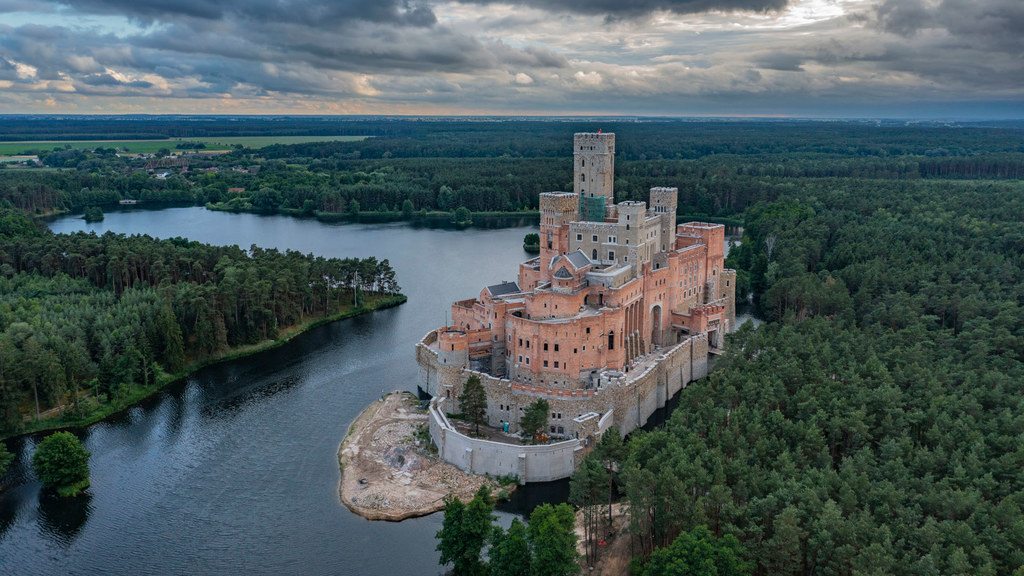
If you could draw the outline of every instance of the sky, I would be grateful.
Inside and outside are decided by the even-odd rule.
[[[509,3],[498,0],[423,1],[407,0],[0,0],[0,113],[113,114],[150,113],[223,114],[551,115],[973,118],[1024,118],[1024,0],[530,0]]]

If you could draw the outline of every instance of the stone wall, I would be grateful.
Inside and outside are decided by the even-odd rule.
[[[417,358],[426,392],[432,396],[445,399],[449,410],[458,413],[458,400],[465,382],[471,374],[479,377],[488,397],[486,423],[497,428],[508,422],[511,433],[519,430],[518,423],[526,406],[543,397],[550,405],[548,429],[555,428],[553,435],[589,441],[587,431],[577,426],[576,419],[590,412],[601,414],[613,413],[613,424],[624,434],[645,424],[650,416],[690,382],[706,376],[708,372],[708,341],[704,335],[693,336],[670,348],[657,351],[655,359],[650,358],[629,373],[604,376],[591,389],[569,390],[519,384],[507,379],[461,367],[441,363],[435,350],[429,346],[436,337],[433,332],[417,345]]]
[[[431,437],[438,448],[441,458],[466,472],[492,476],[517,476],[520,482],[545,482],[568,477],[573,472],[584,449],[580,440],[572,440],[551,444],[530,446],[507,444],[469,437],[457,431],[450,423],[444,413],[445,399],[435,398],[429,405],[429,428]]]

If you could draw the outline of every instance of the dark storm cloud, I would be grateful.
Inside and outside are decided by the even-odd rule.
[[[958,40],[991,50],[1015,53],[1019,56],[1024,56],[1024,0],[943,0],[937,3],[920,0],[886,0],[877,8],[877,17],[881,28],[889,32],[910,37],[927,30],[935,29],[947,31],[954,41]]]
[[[152,0],[148,1],[126,0],[68,0],[61,3],[79,12],[122,15],[145,22],[178,20],[183,18],[213,20],[233,19],[298,23],[309,25],[320,25],[345,20],[356,20],[418,26],[430,26],[436,22],[436,17],[428,6],[400,0],[353,0],[318,2],[311,2],[304,0]]]
[[[733,12],[763,12],[781,10],[789,4],[789,0],[525,0],[517,3],[550,11],[597,15],[605,15],[611,18],[628,18],[645,15],[657,11],[670,12],[678,14],[693,14],[712,11]],[[481,4],[510,3],[506,0],[462,0],[463,2]]]

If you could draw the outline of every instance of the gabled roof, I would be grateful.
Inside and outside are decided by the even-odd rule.
[[[500,284],[489,286],[486,288],[493,298],[511,294],[522,292],[516,282],[506,282]]]
[[[572,274],[563,266],[558,269],[553,276],[554,278],[565,279],[572,279]]]
[[[583,267],[591,264],[590,259],[579,249],[576,251],[566,255],[566,259],[577,269],[579,269]]]

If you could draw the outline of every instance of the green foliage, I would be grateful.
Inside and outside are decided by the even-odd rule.
[[[537,507],[531,515],[529,529],[515,518],[507,533],[500,528],[491,526],[496,518],[492,513],[494,505],[489,489],[484,484],[467,506],[451,494],[445,498],[445,512],[441,530],[436,535],[438,542],[437,549],[441,554],[439,562],[443,565],[452,564],[454,575],[520,576],[524,575],[559,576],[579,573],[576,558],[575,514],[570,506],[561,503],[556,507],[546,504]],[[489,563],[482,559],[483,549],[490,542]]]
[[[57,235],[40,231],[18,211],[0,208],[0,225],[7,221],[18,236],[0,239],[0,433],[18,430],[22,425],[20,411],[28,399],[33,413],[60,405],[65,416],[83,416],[79,401],[88,393],[96,400],[121,405],[154,383],[158,373],[178,374],[191,362],[201,363],[227,350],[275,339],[282,329],[352,308],[353,294],[392,295],[400,291],[387,259],[327,259],[290,251],[214,247],[182,239],[158,240],[143,236],[75,234]]]
[[[479,426],[486,418],[487,400],[486,393],[478,376],[472,374],[468,379],[463,388],[459,401],[462,413],[467,421],[471,422],[475,427],[475,432],[479,435]]]
[[[89,452],[84,449],[77,437],[68,432],[56,432],[41,441],[32,459],[33,470],[46,487],[56,489],[61,496],[74,496],[88,486],[89,469],[88,464]]]
[[[530,517],[529,528],[529,538],[533,553],[531,565],[531,574],[535,576],[564,576],[579,573],[576,548],[577,538],[575,531],[575,513],[569,505],[562,503],[555,506],[545,503],[535,508]]]
[[[731,336],[725,353],[708,379],[688,386],[665,430],[633,435],[621,473],[631,513],[630,526],[645,557],[680,534],[705,524],[714,535],[733,534],[748,551],[757,574],[1006,574],[1024,564],[1024,415],[1024,291],[1024,210],[1019,183],[844,182],[805,181],[792,186],[781,200],[749,210],[743,243],[729,259],[745,269],[768,322],[754,331],[747,325]]]
[[[548,419],[549,405],[545,399],[540,398],[526,407],[520,421],[523,439],[531,443],[536,442],[538,437],[544,430],[547,424]]]
[[[460,206],[452,212],[451,221],[454,224],[458,226],[468,226],[472,224],[472,218],[470,210],[464,206]]]
[[[525,235],[523,242],[523,247],[526,252],[533,253],[535,254],[540,252],[540,236],[536,233],[529,233]]]
[[[489,554],[490,576],[531,576],[531,552],[529,544],[527,528],[518,518],[514,518],[507,533],[499,527],[495,527]]]
[[[87,222],[98,222],[104,220],[104,214],[101,208],[97,206],[89,206],[84,211],[84,220]]]
[[[0,443],[0,478],[2,478],[10,464],[14,461],[15,455],[9,452],[5,444]]]
[[[570,486],[569,503],[582,510],[586,560],[588,566],[592,566],[597,556],[599,541],[603,532],[600,527],[602,518],[600,506],[604,497],[605,486],[609,485],[608,478],[608,473],[598,460],[590,455],[586,457],[570,477]]]
[[[479,576],[488,574],[488,567],[481,557],[483,549],[493,533],[492,522],[496,517],[492,514],[494,503],[486,485],[482,485],[468,505],[464,505],[458,498],[450,495],[445,498],[445,514],[441,529],[435,536],[440,540],[436,549],[441,552],[440,565],[453,564],[453,573],[457,576]]]
[[[682,532],[675,539],[670,546],[653,552],[649,563],[634,571],[639,576],[743,576],[751,573],[749,565],[743,561],[743,548],[735,537],[729,534],[720,538],[716,537],[704,526],[700,526],[689,532]]]

